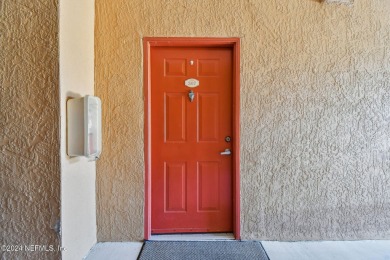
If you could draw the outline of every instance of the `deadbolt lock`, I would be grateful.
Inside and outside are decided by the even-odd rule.
[[[229,143],[230,141],[231,143],[231,137],[230,136],[226,136],[225,139],[225,141]]]

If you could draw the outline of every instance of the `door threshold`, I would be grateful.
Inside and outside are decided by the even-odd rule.
[[[171,234],[155,235],[151,235],[150,240],[151,241],[214,241],[219,240],[224,241],[228,240],[234,241],[234,237],[233,233],[206,233],[188,234],[182,233],[184,234]]]

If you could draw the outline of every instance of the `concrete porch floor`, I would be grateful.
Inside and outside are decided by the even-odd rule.
[[[271,260],[366,260],[390,260],[390,240],[367,240],[363,241],[316,241],[294,242],[260,241]],[[96,244],[91,250],[85,260],[119,260],[132,259],[136,260],[142,248],[143,242],[107,242]],[[201,236],[191,237],[181,235],[167,236],[163,237],[157,236],[150,240],[181,240],[185,241],[192,240],[196,241],[207,240],[218,240],[225,239],[219,235],[214,239],[206,236],[202,238]],[[228,234],[225,240],[231,240]]]

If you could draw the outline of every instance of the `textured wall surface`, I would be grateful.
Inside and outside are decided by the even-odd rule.
[[[242,238],[273,240],[358,239],[390,238],[390,19],[390,1],[376,0],[356,0],[353,5],[328,4],[315,0],[299,0],[295,1],[275,0],[264,1],[250,0],[199,1],[159,0],[110,1],[96,0],[95,85],[96,94],[103,99],[104,153],[97,166],[98,241],[138,240],[143,238],[143,209],[144,197],[142,36],[241,37],[241,132],[241,218]]]
[[[4,252],[3,247],[0,251],[1,259],[60,259],[60,252],[45,252],[44,249],[50,250],[51,245],[55,250],[59,244],[59,238],[54,229],[60,213],[59,133],[58,42],[57,1],[1,0],[0,5],[0,245],[14,245],[23,246],[23,252]],[[44,246],[27,253],[25,247],[32,245]]]

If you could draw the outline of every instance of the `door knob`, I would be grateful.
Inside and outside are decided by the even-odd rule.
[[[225,151],[220,153],[222,155],[230,155],[231,154],[231,150],[229,149],[225,149]]]

